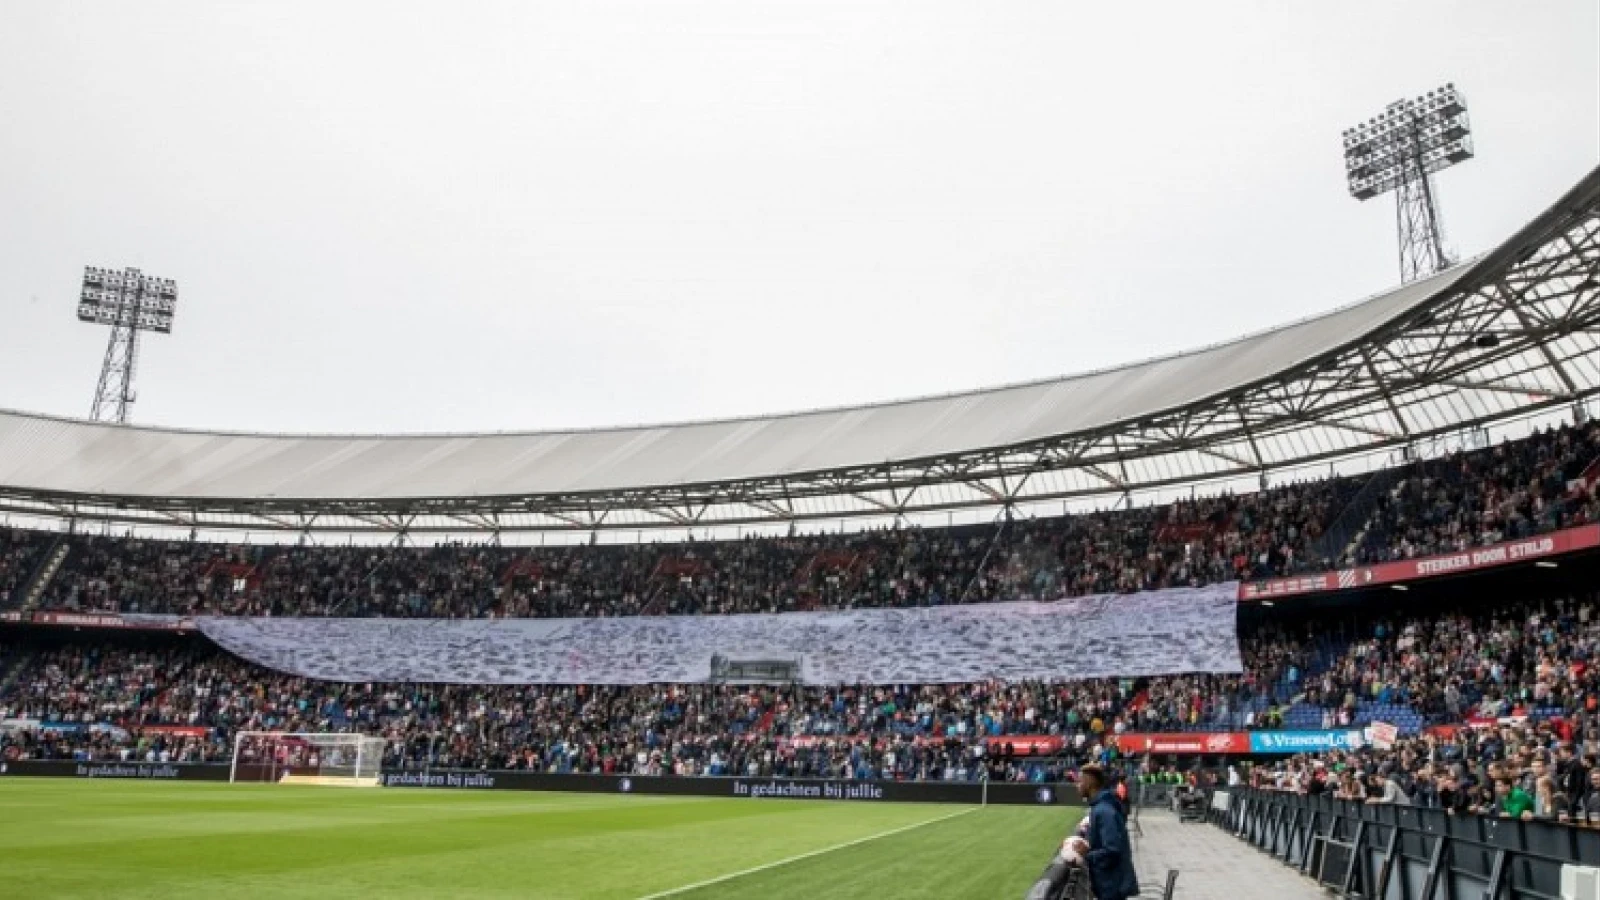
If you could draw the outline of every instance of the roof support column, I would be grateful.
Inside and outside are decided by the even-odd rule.
[[[1534,332],[1535,329],[1525,313],[1514,300],[1515,295],[1503,281],[1495,285],[1495,289],[1490,292],[1505,310],[1515,318],[1524,332]],[[1549,348],[1548,343],[1540,335],[1534,338],[1534,345],[1557,376],[1569,396],[1578,393],[1577,386],[1567,371],[1555,357]]]
[[[1408,454],[1413,446],[1412,432],[1408,424],[1394,400],[1387,380],[1379,371],[1368,348],[1364,347],[1360,350],[1362,358],[1370,376],[1377,387],[1398,427],[1405,440]]]

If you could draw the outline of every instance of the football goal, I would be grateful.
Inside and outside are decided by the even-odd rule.
[[[347,786],[378,786],[381,782],[381,766],[386,742],[383,738],[356,734],[247,731],[236,734],[230,769],[230,781]]]

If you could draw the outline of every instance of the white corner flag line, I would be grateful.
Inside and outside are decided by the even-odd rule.
[[[757,866],[645,896],[638,900],[655,900],[674,896],[804,860],[941,822],[974,812],[981,807],[971,807],[956,812],[871,835]]]

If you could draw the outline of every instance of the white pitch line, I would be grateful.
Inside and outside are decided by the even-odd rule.
[[[950,814],[919,822],[768,863],[698,882],[641,897],[637,900],[657,900],[678,895],[822,855],[895,835],[977,811],[981,807],[972,807]]]

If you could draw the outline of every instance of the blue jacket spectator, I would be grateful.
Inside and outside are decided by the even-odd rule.
[[[1089,851],[1085,856],[1093,894],[1096,900],[1122,900],[1137,895],[1139,890],[1126,823],[1126,816],[1121,802],[1113,791],[1107,788],[1103,771],[1095,766],[1086,766],[1082,772],[1080,785],[1086,796],[1092,796],[1088,837]]]

